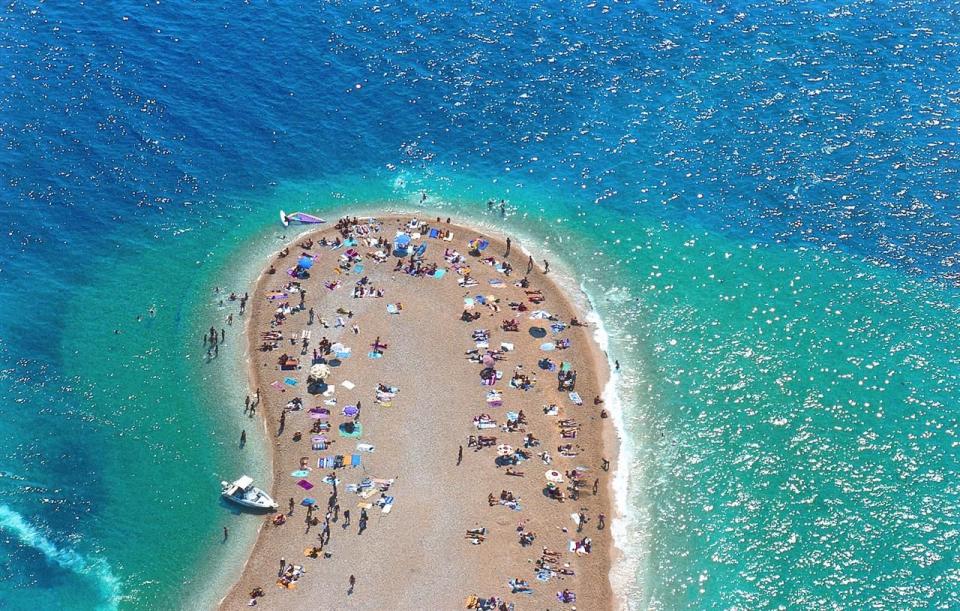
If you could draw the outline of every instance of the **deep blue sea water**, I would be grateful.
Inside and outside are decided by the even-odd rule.
[[[0,12],[0,413],[0,605],[9,608],[197,608],[216,603],[253,538],[253,524],[216,503],[216,483],[239,470],[265,475],[262,452],[236,450],[244,383],[231,337],[223,358],[206,365],[196,338],[222,315],[213,286],[243,291],[280,237],[277,209],[318,211],[329,216],[379,205],[451,216],[517,233],[592,297],[623,370],[618,380],[627,467],[621,472],[627,515],[616,525],[626,556],[613,575],[630,608],[960,607],[958,445],[960,206],[957,201],[960,64],[960,4],[911,2],[575,3],[8,3]],[[485,211],[488,198],[507,200],[507,218]],[[234,532],[228,545],[219,541],[224,523]]]

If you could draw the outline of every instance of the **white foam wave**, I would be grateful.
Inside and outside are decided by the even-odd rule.
[[[609,349],[610,337],[587,289],[581,284],[580,290],[588,299],[591,307],[584,318],[594,327],[593,337],[597,344],[607,356],[610,375],[602,392],[604,404],[614,423],[619,443],[619,454],[612,480],[616,513],[611,525],[614,544],[621,557],[615,560],[611,569],[611,584],[619,603],[618,608],[627,608],[628,593],[633,589],[638,561],[637,554],[630,552],[628,530],[632,521],[628,497],[630,468],[633,456],[630,441],[625,428],[622,397],[619,391],[620,377]]]
[[[20,514],[6,505],[0,505],[0,528],[11,533],[23,544],[33,548],[41,553],[52,563],[83,577],[93,579],[104,600],[101,609],[116,609],[121,598],[119,580],[112,572],[108,563],[101,558],[90,559],[71,549],[58,547]]]

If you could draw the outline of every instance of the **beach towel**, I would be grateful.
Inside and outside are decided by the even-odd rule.
[[[269,385],[273,388],[279,390],[283,390],[283,385],[282,383],[278,381],[274,381]]]
[[[398,305],[394,304],[391,303],[386,306],[386,309],[389,314],[399,314],[400,310],[399,311]]]
[[[356,423],[355,422],[353,432],[346,430],[346,423],[339,424],[338,431],[340,436],[350,438],[356,438],[361,436],[362,432],[362,423]]]
[[[297,485],[304,489],[305,490],[310,490],[315,486],[308,481],[303,479],[302,479],[297,482]]]
[[[551,351],[555,350],[556,346],[553,342],[547,342],[540,345],[540,349],[544,351]]]
[[[359,454],[353,454],[351,457],[351,462],[350,464],[351,468],[361,467],[361,455]]]
[[[506,285],[505,284],[502,280],[496,279],[491,279],[488,281],[491,287],[496,288],[502,288]]]
[[[355,384],[348,380],[344,380],[341,384],[342,386],[348,390],[352,390],[355,388]]]
[[[358,264],[354,266],[353,271],[358,274],[363,273],[364,269],[364,267],[362,264]]]
[[[443,277],[445,274],[447,270],[445,269],[439,268],[434,271],[433,277],[438,279]]]
[[[297,380],[293,378],[289,377],[284,378],[284,383],[291,386],[295,386],[297,384]]]
[[[501,351],[509,352],[514,350],[514,344],[512,343],[501,342],[500,347]]]
[[[379,359],[383,357],[383,354],[379,352],[373,351],[372,351],[368,353],[368,357],[372,359]]]
[[[293,477],[302,478],[309,476],[310,472],[308,469],[301,469],[303,470],[298,470],[291,473],[292,478]]]
[[[572,402],[579,406],[584,404],[580,396],[577,392],[574,391],[569,393],[569,397]]]
[[[485,250],[489,245],[489,241],[485,240],[480,240],[477,246],[477,249],[481,251]]]
[[[356,449],[361,452],[373,453],[375,449],[375,445],[363,443],[357,443]]]
[[[448,234],[442,239],[445,241],[451,241],[454,239],[454,235],[452,232],[448,232]]]

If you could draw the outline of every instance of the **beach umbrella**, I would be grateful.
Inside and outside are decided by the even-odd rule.
[[[411,241],[411,237],[404,233],[399,235],[395,239],[395,244],[399,247],[405,247],[409,245]]]
[[[561,473],[555,470],[551,470],[546,472],[545,476],[548,481],[555,483],[563,483],[563,477]]]
[[[301,268],[306,269],[310,269],[313,265],[313,260],[310,258],[305,256],[298,259],[298,264]]]
[[[359,409],[354,405],[348,405],[343,408],[342,413],[345,416],[350,417],[354,417],[359,413]]]
[[[328,365],[321,363],[312,365],[309,371],[309,376],[314,379],[321,380],[326,379],[331,373],[331,369]]]
[[[498,456],[508,456],[514,452],[513,448],[509,445],[505,444],[498,445],[497,452]]]
[[[301,505],[306,506],[312,506],[316,504],[316,500],[310,497],[306,497],[301,501]]]
[[[484,366],[488,368],[493,368],[495,364],[494,358],[488,353],[483,356],[482,362]]]

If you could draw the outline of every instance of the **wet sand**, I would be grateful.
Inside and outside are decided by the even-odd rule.
[[[437,263],[446,275],[417,277],[394,269],[396,256],[380,264],[365,255],[378,249],[358,244],[363,272],[337,269],[346,248],[299,247],[306,239],[335,238],[339,233],[328,225],[290,245],[288,256],[270,261],[277,273],[262,273],[246,307],[252,394],[261,388],[261,399],[250,427],[259,426],[262,417],[273,441],[273,495],[286,519],[284,525],[274,526],[271,513],[257,518],[265,521],[244,571],[221,605],[225,610],[246,607],[255,586],[264,589],[256,607],[272,609],[463,609],[469,596],[496,597],[518,609],[609,609],[615,605],[609,581],[612,553],[612,472],[600,469],[603,457],[615,462],[617,441],[612,419],[603,419],[592,399],[600,394],[610,372],[589,328],[572,326],[554,334],[551,320],[531,320],[530,313],[541,308],[568,325],[572,317],[585,319],[537,261],[526,291],[541,290],[545,300],[535,305],[515,283],[525,276],[528,259],[515,239],[508,259],[514,269],[508,277],[480,260],[490,256],[504,261],[505,243],[468,228],[424,219],[432,228],[454,231],[453,241],[421,237],[412,243],[427,245],[422,264]],[[309,395],[306,382],[313,352],[322,337],[349,346],[352,355],[334,362],[327,383],[336,389],[332,396]],[[494,366],[504,376],[492,386],[481,386],[482,364],[468,360],[466,352],[476,348],[472,332],[487,328],[491,350],[508,341],[516,347]],[[330,525],[329,541],[318,558],[305,557],[305,549],[318,545],[332,486],[321,481],[333,470],[317,468],[317,458],[343,455],[347,466],[337,470],[339,515]],[[286,300],[267,300],[268,293],[282,289],[293,280],[306,290],[304,310],[292,312],[274,329],[284,334],[278,350],[261,351],[261,332],[269,331],[277,308],[284,302],[297,307],[301,297],[293,291]],[[358,535],[359,503],[378,501],[381,492],[364,499],[347,489],[365,478],[394,480],[385,494],[396,499],[389,513],[370,506],[367,529]],[[578,500],[570,499],[570,478],[564,477],[562,503],[545,495],[547,470],[567,471],[586,467]],[[556,373],[537,366],[542,358],[568,362],[577,373],[576,388],[584,403],[578,407],[558,388]],[[330,409],[329,449],[313,451],[309,408]],[[523,410],[527,422],[517,432],[476,428],[473,418],[483,412],[504,426],[507,413]],[[498,297],[500,312],[478,304],[479,321],[461,321],[465,295]],[[530,458],[510,467],[524,476],[512,476],[495,463],[500,443],[527,452]],[[478,285],[468,288],[457,286],[461,276],[444,257],[445,248],[462,253]],[[361,437],[341,437],[337,426],[353,419],[341,414],[343,407],[361,402]],[[544,547],[560,554],[550,567],[573,573],[539,581],[535,572]],[[367,235],[391,241],[412,217],[380,217],[381,230]],[[276,585],[281,558],[304,569],[292,588]],[[307,279],[297,280],[286,273],[305,251],[316,257]],[[352,297],[354,284],[365,275],[384,297]],[[400,388],[388,407],[375,403],[377,383]],[[488,494],[498,498],[505,489],[520,501],[520,510],[488,503]],[[537,382],[527,391],[509,385],[516,366]],[[479,450],[468,446],[468,436],[495,435],[497,444]],[[281,411],[295,397],[303,398],[303,409],[286,413],[284,431],[278,434]],[[300,358],[300,369],[281,372],[277,359],[284,353]],[[559,420],[574,419],[578,427],[575,439],[561,439]],[[308,526],[304,497],[316,498],[318,526]],[[469,254],[468,241],[481,236],[491,243],[478,257]],[[569,541],[591,538],[590,554],[568,552]],[[510,578],[524,579],[534,593],[511,593]],[[571,348],[545,352],[540,344],[569,338]],[[471,528],[486,528],[483,542],[476,546],[464,536]],[[378,360],[367,356],[377,336],[387,347]],[[501,391],[503,406],[489,406],[485,400],[490,389]],[[557,446],[569,443],[580,447],[576,457],[562,457]],[[304,456],[312,470],[305,478],[291,476]],[[518,524],[536,536],[531,545],[520,546]],[[353,312],[344,327],[335,328],[338,307]],[[556,593],[565,589],[576,593],[576,604],[560,603]],[[305,355],[288,338],[311,335]],[[582,513],[590,519],[579,534],[570,514]],[[539,446],[524,448],[524,435],[529,432],[541,441]],[[504,331],[501,322],[517,318],[519,331]],[[403,303],[399,314],[388,314],[387,304]],[[373,453],[358,452],[357,443],[375,445]],[[526,312],[512,311],[509,302],[524,302]],[[296,483],[302,478],[316,486],[307,492]],[[353,453],[361,455],[361,467],[349,467]],[[545,405],[556,404],[559,414],[545,415]],[[545,450],[553,457],[549,466],[537,455]],[[606,528],[598,529],[598,514],[606,514]],[[330,291],[323,283],[340,280],[340,287]],[[546,337],[533,337],[532,327],[544,329]],[[308,325],[308,308],[314,308],[315,322]],[[342,511],[350,510],[350,524],[346,527]],[[287,511],[290,497],[296,502],[292,515]],[[283,382],[287,376],[298,381],[294,387]],[[491,286],[490,279],[502,280],[503,287]],[[459,446],[463,447],[462,464],[457,464]],[[349,575],[357,579],[350,593]]]

